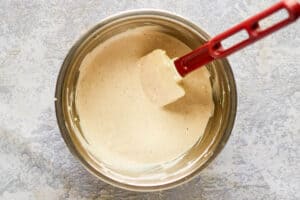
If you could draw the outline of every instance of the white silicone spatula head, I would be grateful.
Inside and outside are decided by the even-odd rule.
[[[180,98],[184,96],[185,92],[183,88],[178,83],[181,79],[180,75],[176,71],[173,60],[170,59],[163,50],[158,49],[153,51],[139,60],[140,74],[141,83],[143,90],[145,94],[152,102],[161,107],[175,101]]]

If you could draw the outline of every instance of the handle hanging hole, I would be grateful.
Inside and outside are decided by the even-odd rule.
[[[277,24],[289,18],[289,14],[287,10],[284,8],[281,9],[274,13],[269,16],[266,17],[259,21],[260,31],[262,31],[272,27]]]

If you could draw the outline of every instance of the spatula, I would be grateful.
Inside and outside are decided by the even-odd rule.
[[[164,51],[160,50],[155,50],[144,58],[150,61],[153,57],[157,58],[158,54],[161,58],[161,62],[156,62],[151,66],[143,65],[145,70],[142,70],[142,84],[147,96],[154,101],[160,106],[164,106],[171,103],[184,95],[184,91],[178,83],[184,77],[195,70],[202,67],[216,59],[224,58],[261,39],[267,36],[297,20],[300,15],[300,4],[295,0],[282,0],[269,8],[253,16],[207,41],[205,44],[185,55],[176,59],[168,62],[168,58]],[[261,26],[261,22],[273,15],[277,14],[282,11],[286,11],[287,17],[272,24],[266,27]],[[224,41],[229,39],[242,32],[246,34],[246,38],[229,45],[229,47],[225,47],[223,44]]]

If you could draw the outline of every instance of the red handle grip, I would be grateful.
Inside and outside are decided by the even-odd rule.
[[[274,32],[295,21],[299,18],[300,14],[300,4],[295,0],[282,0],[271,7],[246,20],[241,23],[218,35],[213,38],[205,44],[192,52],[184,56],[177,59],[174,63],[179,74],[183,77],[190,72],[218,58],[223,58],[241,49]],[[287,11],[288,17],[272,25],[265,29],[262,29],[259,24],[260,21],[277,12],[281,11],[283,9]],[[237,43],[228,48],[224,48],[222,45],[222,41],[241,31],[246,31],[249,37]]]
[[[280,2],[250,18],[241,23],[218,35],[213,38],[209,41],[209,51],[212,57],[217,58],[225,57],[264,37],[272,33],[293,22],[299,17],[300,13],[300,5],[297,1],[293,0],[286,0]],[[288,13],[288,18],[282,20],[276,23],[265,29],[261,29],[259,22],[265,18],[273,14],[282,10],[285,9]],[[239,32],[243,30],[247,31],[248,35],[249,35],[248,39],[242,41],[237,43],[226,49],[222,46],[221,42],[226,39]]]

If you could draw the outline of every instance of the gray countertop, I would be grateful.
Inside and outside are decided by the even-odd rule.
[[[126,191],[113,187],[98,180],[87,172],[70,153],[60,135],[56,122],[53,100],[56,80],[62,62],[68,51],[81,34],[105,17],[125,10],[139,8],[157,8],[172,11],[194,21],[211,34],[214,35],[236,23],[272,4],[276,0],[245,0],[241,1],[227,0],[183,0],[179,1],[169,0],[108,0],[96,1],[88,0],[64,1],[0,0],[0,199],[125,199],[199,199],[203,200],[252,199],[286,199],[293,200],[300,199],[300,61],[300,22],[289,27],[230,57],[230,62],[233,68],[238,88],[238,111],[234,129],[227,145],[218,157],[191,182],[171,190],[152,193],[138,193]]]

